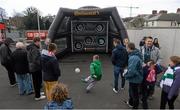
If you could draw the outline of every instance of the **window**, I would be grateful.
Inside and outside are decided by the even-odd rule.
[[[176,24],[176,21],[171,21],[171,26],[176,26],[177,22]]]
[[[154,26],[154,21],[152,21],[152,26]]]

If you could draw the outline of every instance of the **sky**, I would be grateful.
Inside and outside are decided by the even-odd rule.
[[[178,7],[179,9],[180,7],[180,0],[0,0],[0,7],[1,7],[6,10],[7,16],[13,16],[14,12],[20,12],[20,13],[26,10],[27,7],[33,6],[40,10],[42,16],[45,16],[49,14],[54,15],[56,15],[60,7],[76,9],[83,6],[97,6],[101,8],[109,7],[113,7],[116,6],[121,17],[129,17],[130,15],[130,9],[126,7],[128,7],[132,6],[133,7],[140,7],[138,8],[133,8],[132,11],[132,16],[135,16],[139,14],[151,14],[152,12],[152,10],[157,10],[158,12],[161,10],[167,10],[169,14],[170,13],[173,12],[175,13]]]

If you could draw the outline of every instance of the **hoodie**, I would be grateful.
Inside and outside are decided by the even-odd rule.
[[[174,70],[174,75],[175,75],[173,83],[170,89],[168,94],[168,98],[169,100],[174,96],[178,96],[180,85],[180,64],[179,64],[174,68],[175,72]]]
[[[130,83],[134,83],[138,84],[142,83],[143,79],[143,75],[142,62],[142,56],[139,50],[137,49],[135,49],[135,50],[130,53],[129,53],[128,68],[128,72],[125,76],[125,77]]]
[[[91,77],[97,80],[100,80],[102,76],[101,63],[99,60],[95,60],[97,61],[93,61],[90,65],[90,67]]]
[[[58,103],[54,101],[51,101],[46,104],[44,108],[44,110],[58,110],[69,109],[73,109],[73,104],[71,100],[69,99],[67,100],[66,100],[62,103]]]
[[[61,75],[58,61],[53,53],[43,50],[41,56],[41,63],[42,67],[43,79],[45,81],[57,81],[60,75]]]
[[[113,65],[118,67],[125,68],[127,66],[128,60],[128,54],[125,48],[125,47],[122,46],[122,45],[118,45],[113,49],[111,58],[112,62]]]

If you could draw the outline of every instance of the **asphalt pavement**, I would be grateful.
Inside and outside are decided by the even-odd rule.
[[[125,90],[120,90],[118,94],[116,94],[112,91],[113,85],[113,67],[110,60],[110,56],[107,54],[100,54],[100,58],[102,62],[103,70],[103,76],[101,80],[95,86],[91,92],[87,94],[85,90],[86,84],[85,84],[81,82],[81,78],[86,78],[89,74],[89,65],[92,59],[93,54],[71,54],[73,55],[66,56],[62,59],[59,60],[62,75],[59,80],[61,82],[68,85],[70,96],[72,99],[74,104],[74,108],[79,109],[126,109],[130,108],[123,102],[127,100],[128,100],[128,84],[127,80],[126,83]],[[18,93],[18,87],[10,87],[8,81],[7,73],[5,69],[1,66],[0,67],[0,109],[42,109],[45,104],[46,104],[47,100],[35,101],[34,98],[34,94],[27,96],[19,96]],[[155,93],[153,98],[152,100],[148,100],[149,106],[149,108],[155,109],[154,108],[158,109],[160,105],[161,88],[156,87]],[[178,98],[175,103],[175,107],[176,109],[180,109],[180,98]],[[75,73],[74,71],[76,67],[80,68],[81,72],[79,73]],[[142,108],[141,103],[138,108]],[[119,84],[119,89],[120,87],[120,82]]]

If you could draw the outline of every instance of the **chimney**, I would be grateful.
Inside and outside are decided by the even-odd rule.
[[[155,15],[157,14],[157,10],[152,10],[152,14]]]
[[[178,8],[177,10],[177,14],[178,12],[180,15],[180,8]]]
[[[161,10],[160,9],[159,14],[167,14],[167,10]]]

